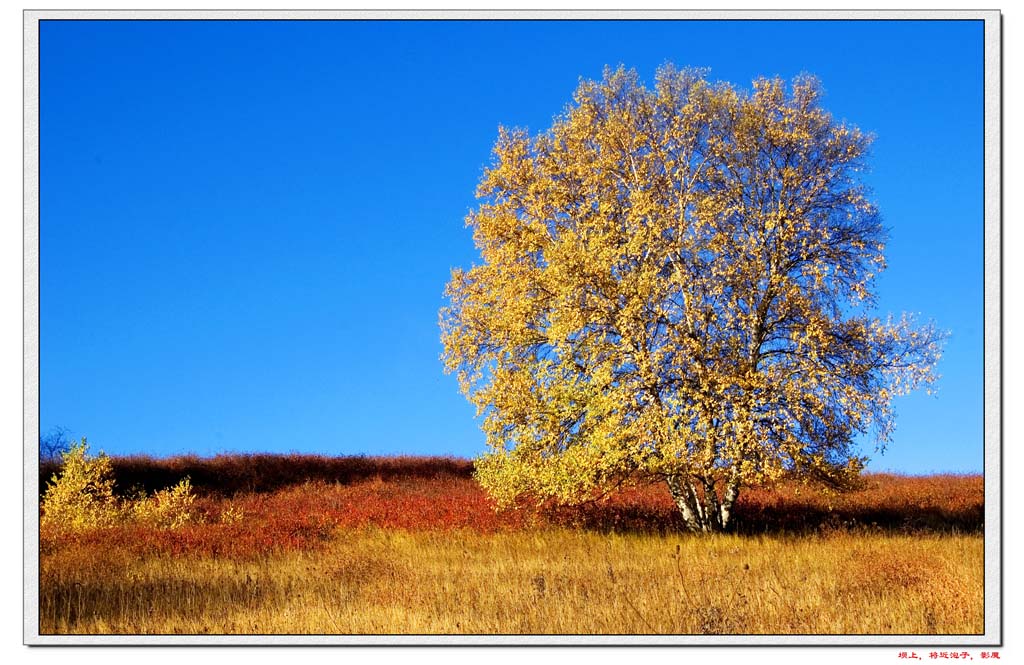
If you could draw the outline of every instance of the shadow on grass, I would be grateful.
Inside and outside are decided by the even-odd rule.
[[[830,510],[818,506],[782,503],[768,508],[745,502],[741,496],[735,508],[731,532],[745,535],[814,534],[843,531],[901,533],[982,533],[984,529],[983,505],[966,506],[961,508],[925,507],[909,505],[890,507],[839,506]],[[671,507],[642,506],[591,505],[579,508],[561,508],[550,511],[549,519],[558,524],[602,532],[677,533],[687,531],[682,517]]]
[[[154,614],[173,622],[190,622],[211,614],[224,613],[228,607],[232,612],[255,611],[265,607],[281,594],[272,586],[247,576],[243,579],[227,577],[213,581],[191,579],[183,576],[178,578],[144,579],[112,577],[108,579],[87,579],[80,581],[70,577],[44,580],[40,588],[39,609],[41,634],[88,634],[95,631],[91,623],[101,618],[110,632],[117,634],[133,634],[152,621]]]

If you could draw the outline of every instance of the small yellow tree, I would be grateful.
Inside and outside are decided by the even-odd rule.
[[[69,449],[61,453],[63,462],[61,471],[49,481],[41,503],[42,513],[40,523],[42,527],[52,527],[63,530],[76,530],[110,525],[116,522],[118,515],[118,503],[113,493],[114,482],[112,468],[109,458],[102,453],[96,456],[88,456],[88,442],[83,437],[80,442],[72,445]]]
[[[490,452],[478,460],[478,480],[503,504],[525,494],[572,503],[632,477],[664,479],[690,530],[725,530],[742,486],[796,474],[837,484],[860,472],[865,459],[855,454],[854,436],[874,430],[880,449],[891,438],[891,397],[932,382],[942,335],[907,319],[882,320],[872,315],[874,277],[884,268],[884,228],[858,177],[871,141],[857,128],[836,121],[819,106],[820,89],[816,79],[756,80],[750,92],[707,81],[701,72],[660,68],[655,89],[646,89],[631,70],[607,70],[603,80],[581,82],[573,103],[548,131],[532,138],[525,130],[502,130],[477,193],[483,203],[467,219],[484,262],[468,270],[455,269],[445,292],[451,303],[441,313],[443,360],[484,419]]]

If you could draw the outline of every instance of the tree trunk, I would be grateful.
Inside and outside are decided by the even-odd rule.
[[[688,480],[683,480],[679,476],[669,475],[666,480],[671,496],[682,514],[688,530],[696,532],[703,530],[697,510],[693,489]]]
[[[732,510],[739,493],[739,479],[734,473],[727,482],[723,494],[719,497],[715,482],[712,478],[699,481],[704,491],[704,499],[702,503],[696,489],[697,479],[678,475],[670,475],[666,477],[666,483],[673,499],[683,516],[687,529],[693,532],[722,532],[728,529],[731,523]]]

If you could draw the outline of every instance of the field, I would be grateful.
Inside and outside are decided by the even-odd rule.
[[[131,522],[71,532],[43,529],[40,539],[40,633],[45,634],[973,634],[983,633],[983,479],[979,476],[865,476],[859,490],[831,497],[793,484],[747,490],[736,506],[736,532],[710,537],[685,534],[667,491],[657,486],[633,487],[610,499],[574,509],[543,507],[497,512],[473,480],[470,461],[443,458],[330,458],[311,456],[234,455],[211,458],[113,458],[117,488],[155,491],[190,476],[196,492],[193,523],[168,530]],[[42,465],[41,488],[58,467]]]

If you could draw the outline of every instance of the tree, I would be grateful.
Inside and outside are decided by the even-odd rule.
[[[482,203],[466,218],[484,262],[467,270],[453,269],[440,318],[446,370],[457,373],[462,389],[479,410],[490,451],[477,461],[477,479],[503,505],[523,495],[574,504],[633,479],[664,479],[690,530],[725,530],[742,486],[795,476],[839,486],[858,475],[866,458],[857,455],[855,436],[874,433],[879,450],[891,439],[893,396],[932,383],[943,335],[910,319],[876,319],[873,280],[884,267],[885,228],[859,177],[871,139],[856,128],[835,120],[820,105],[820,84],[812,77],[755,80],[751,92],[707,80],[702,72],[663,66],[653,89],[644,88],[633,70],[606,70],[602,81],[582,81],[572,103],[547,132],[531,137],[526,131],[502,129],[477,193]]]
[[[72,448],[73,444],[69,437],[69,431],[61,427],[55,427],[45,435],[40,435],[39,440],[39,461],[42,463],[59,462],[64,454]]]
[[[68,450],[62,452],[62,464],[60,472],[53,475],[41,500],[40,526],[62,530],[77,530],[113,525],[117,520],[118,512],[117,499],[113,494],[114,482],[113,469],[110,459],[105,455],[91,456],[88,452],[88,443],[83,437],[80,442],[71,444]]]

